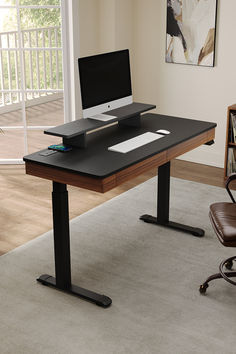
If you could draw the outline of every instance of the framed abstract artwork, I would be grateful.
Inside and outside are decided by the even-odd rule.
[[[167,17],[166,40],[166,62],[171,63],[189,64],[203,66],[214,66],[215,50],[216,15],[217,11],[217,0],[167,0]]]

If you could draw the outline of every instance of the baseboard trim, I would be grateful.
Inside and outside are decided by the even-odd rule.
[[[224,168],[224,156],[222,156],[222,154],[214,152],[215,151],[208,151],[207,149],[211,150],[211,147],[207,146],[203,146],[189,152],[180,156],[178,159],[191,162],[202,164],[206,165],[220,168]]]

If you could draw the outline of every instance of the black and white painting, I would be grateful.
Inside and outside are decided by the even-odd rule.
[[[216,18],[217,0],[167,0],[167,22],[166,45],[166,62],[188,64],[206,66],[214,66],[215,42]]]

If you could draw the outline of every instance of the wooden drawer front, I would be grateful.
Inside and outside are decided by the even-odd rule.
[[[189,151],[190,151],[199,146],[202,145],[207,142],[214,139],[215,135],[215,129],[212,129],[212,130],[205,132],[200,135],[193,138],[174,147],[167,150],[167,160],[169,161]]]
[[[103,193],[104,193],[137,176],[155,167],[158,167],[175,158],[213,139],[215,135],[215,129],[211,130],[191,139],[176,146],[153,156],[143,161],[138,163],[108,177],[102,178],[94,178],[81,175],[73,172],[61,170],[60,169],[44,166],[36,163],[28,162],[25,163],[26,171],[27,174],[50,180],[57,182],[74,186]]]
[[[121,171],[116,174],[116,182],[117,186],[151,169],[155,167],[157,167],[165,163],[166,161],[166,152],[164,151],[152,157],[132,166]]]
[[[102,179],[98,179],[80,175],[72,172],[64,171],[59,169],[48,167],[42,166],[36,163],[26,162],[25,167],[26,165],[26,172],[27,174],[50,180],[57,182],[87,189],[103,193],[115,187],[116,185],[115,176],[113,175],[109,177]]]

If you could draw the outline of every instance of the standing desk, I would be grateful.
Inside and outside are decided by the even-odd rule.
[[[141,115],[140,122],[137,126],[126,126],[122,124],[116,124],[86,135],[86,147],[82,148],[77,147],[66,153],[58,152],[48,156],[41,156],[42,150],[24,157],[25,165],[27,174],[53,181],[52,203],[54,236],[55,277],[45,274],[41,275],[37,280],[41,283],[80,297],[103,307],[108,307],[112,302],[111,298],[71,284],[70,244],[68,200],[67,184],[78,187],[104,193],[137,176],[157,166],[158,169],[157,216],[143,215],[139,218],[144,221],[183,231],[199,237],[204,236],[204,230],[199,228],[181,224],[169,220],[170,176],[170,164],[171,160],[203,144],[211,145],[215,136],[215,123],[187,119],[150,113]],[[149,131],[154,132],[159,129],[169,130],[171,133],[159,139],[125,154],[108,151],[108,147]]]

